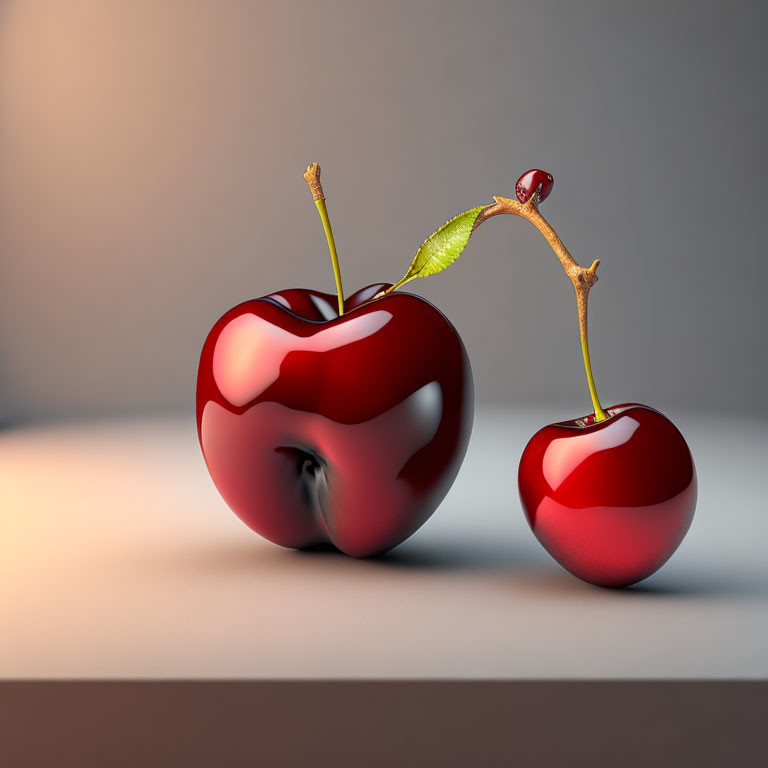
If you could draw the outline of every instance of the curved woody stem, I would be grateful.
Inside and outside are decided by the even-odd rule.
[[[595,421],[602,421],[608,418],[598,398],[590,361],[587,327],[587,308],[589,291],[597,280],[596,270],[600,262],[596,259],[589,268],[581,267],[574,259],[552,227],[541,214],[538,208],[540,200],[538,189],[527,202],[521,203],[517,200],[494,196],[495,203],[484,208],[477,217],[472,228],[472,233],[487,219],[500,214],[512,214],[520,216],[533,224],[544,237],[559,259],[567,276],[571,281],[576,294],[581,344],[587,381],[595,416]],[[387,295],[399,287],[406,281],[402,280],[385,291]]]
[[[589,291],[598,279],[596,271],[600,261],[596,259],[589,268],[582,267],[574,259],[552,227],[539,211],[539,193],[537,190],[526,203],[521,203],[517,200],[494,196],[495,203],[481,211],[473,226],[473,231],[487,219],[499,214],[512,214],[520,216],[531,222],[544,237],[560,261],[566,274],[571,281],[576,294],[581,344],[588,386],[594,409],[595,421],[602,421],[608,418],[599,401],[592,371],[589,351],[587,325],[587,311]]]

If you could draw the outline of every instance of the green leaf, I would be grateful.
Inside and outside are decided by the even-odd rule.
[[[468,242],[474,224],[480,212],[489,206],[483,205],[460,214],[447,222],[429,237],[418,250],[407,273],[397,285],[401,285],[413,279],[437,274],[452,264],[461,254]]]

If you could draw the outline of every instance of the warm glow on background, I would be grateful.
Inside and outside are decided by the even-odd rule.
[[[402,275],[421,240],[449,217],[496,194],[510,194],[519,172],[538,164],[557,178],[546,212],[579,261],[603,260],[590,308],[592,354],[598,388],[607,404],[632,398],[666,407],[765,409],[763,356],[753,356],[754,371],[740,371],[738,396],[725,403],[721,392],[743,365],[742,351],[761,348],[767,306],[762,297],[762,246],[755,226],[767,204],[761,146],[768,122],[757,60],[764,55],[760,26],[741,13],[689,12],[681,5],[588,12],[577,4],[491,5],[482,13],[467,3],[357,4],[41,1],[3,3],[0,20],[0,421],[191,409],[197,356],[210,325],[225,309],[242,300],[294,285],[333,290],[323,235],[302,176],[309,161],[320,161],[347,291]],[[587,412],[570,286],[543,240],[528,224],[503,217],[485,227],[450,273],[408,285],[433,300],[457,327],[470,351],[480,403],[560,403],[569,417]],[[739,216],[723,220],[711,212],[714,198],[738,193]]]
[[[237,765],[390,766],[763,766],[768,649],[768,576],[765,465],[768,430],[764,221],[768,207],[767,3],[646,0],[0,0],[0,765],[66,768]],[[580,266],[600,260],[599,280],[590,290],[588,352],[602,407],[644,402],[670,419],[637,407],[603,423],[588,390],[574,290],[546,237],[583,290],[595,276],[573,266],[530,202],[487,209],[494,195],[513,199],[520,176],[555,182],[540,210]],[[327,320],[338,297],[316,300],[292,287],[336,292],[326,235],[303,174],[311,163],[322,165],[322,182],[349,313],[311,326],[289,312],[305,304]],[[486,220],[447,271],[403,285],[438,308],[398,294],[361,308],[354,303],[405,275],[419,246],[442,225],[430,263],[452,256],[481,210]],[[474,382],[474,422],[469,436],[468,361]],[[280,292],[282,307],[252,299]],[[196,415],[198,362],[207,336]]]

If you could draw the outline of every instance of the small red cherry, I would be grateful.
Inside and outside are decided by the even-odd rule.
[[[539,195],[539,202],[543,201],[549,196],[554,184],[554,180],[551,174],[538,169],[532,169],[523,174],[517,182],[515,188],[517,199],[522,203],[526,203],[540,186]]]

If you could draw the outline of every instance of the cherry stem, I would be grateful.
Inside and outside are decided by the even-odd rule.
[[[311,191],[322,222],[328,245],[337,290],[338,312],[339,316],[344,315],[344,299],[340,268],[333,234],[327,211],[324,194],[320,181],[320,165],[313,163],[307,167],[304,177]]]
[[[499,214],[512,214],[520,216],[531,222],[545,238],[559,259],[576,292],[579,324],[582,352],[589,391],[593,405],[596,423],[609,418],[599,402],[592,370],[589,351],[587,327],[587,308],[589,291],[598,278],[596,272],[600,260],[595,260],[589,268],[583,268],[575,261],[554,230],[538,210],[539,193],[537,190],[525,204],[516,200],[494,196],[495,203],[485,208],[478,216],[473,226],[473,232],[485,220]]]

